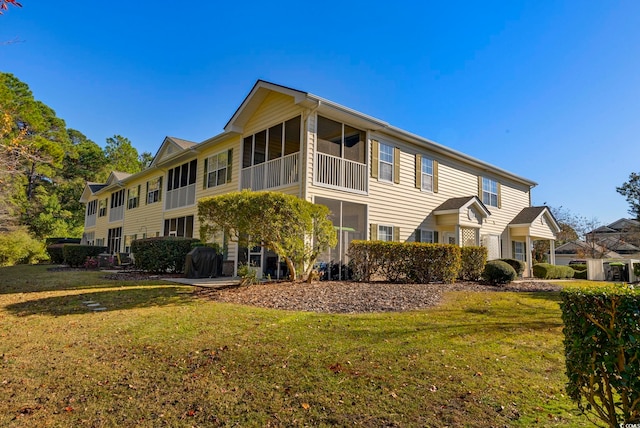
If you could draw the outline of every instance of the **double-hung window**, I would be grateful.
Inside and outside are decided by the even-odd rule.
[[[147,196],[146,203],[149,204],[154,203],[160,201],[161,196],[162,182],[162,176],[155,179],[147,182]]]
[[[394,230],[393,226],[383,225],[378,225],[378,240],[383,241],[393,241],[394,235]]]
[[[140,185],[136,186],[136,187],[128,189],[127,208],[127,209],[131,209],[136,208],[139,204]]]
[[[230,181],[230,177],[232,157],[232,150],[221,152],[209,157],[205,161],[205,188],[208,188],[222,185]]]
[[[521,261],[526,262],[526,258],[525,243],[521,241],[513,241],[513,258]]]
[[[488,206],[499,207],[499,183],[496,181],[486,177],[481,177],[481,198],[483,203]]]
[[[415,241],[417,242],[428,243],[437,243],[438,239],[437,232],[432,230],[422,229],[417,229],[415,235]]]
[[[386,181],[393,181],[394,165],[394,147],[381,143],[379,145],[379,179]]]
[[[434,191],[434,165],[432,159],[422,157],[421,162],[422,160],[421,171],[421,189],[427,191]]]
[[[103,199],[99,200],[99,206],[98,217],[102,217],[106,216],[107,210],[108,198]]]

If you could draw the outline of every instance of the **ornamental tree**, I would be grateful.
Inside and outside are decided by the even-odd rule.
[[[336,232],[329,217],[330,211],[326,206],[315,204],[292,195],[275,192],[253,192],[249,190],[245,190],[202,199],[198,203],[198,214],[201,225],[200,232],[201,241],[207,240],[216,232],[223,231],[229,239],[243,246],[261,245],[279,255],[286,262],[292,281],[309,275],[318,256],[328,248],[336,245],[337,239]],[[299,271],[303,272],[301,277]]]

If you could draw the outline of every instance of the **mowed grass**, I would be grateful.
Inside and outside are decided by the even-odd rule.
[[[272,310],[200,300],[192,295],[192,288],[160,281],[120,282],[105,280],[97,272],[48,272],[45,266],[0,267],[0,426],[178,427],[183,426],[472,426],[589,426],[585,417],[577,414],[574,404],[566,397],[559,293],[448,293],[439,307],[417,312],[350,315],[334,315]],[[105,312],[93,312],[84,302],[92,300],[107,308]]]

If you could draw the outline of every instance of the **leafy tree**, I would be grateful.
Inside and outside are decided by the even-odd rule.
[[[616,191],[625,197],[630,207],[628,213],[634,216],[636,220],[640,220],[640,174],[632,172],[629,177],[629,180],[621,186],[616,188]]]
[[[8,10],[8,5],[10,4],[14,6],[21,7],[22,7],[21,3],[20,3],[15,0],[0,0],[0,15],[4,14],[3,13],[2,11],[4,10]]]
[[[154,156],[149,152],[143,152],[143,153],[139,155],[139,162],[141,166],[141,169],[145,169],[149,167],[154,158]]]
[[[308,276],[319,254],[337,243],[336,232],[329,218],[330,212],[327,207],[309,202],[291,195],[275,192],[255,192],[245,190],[202,199],[198,203],[198,213],[201,224],[200,237],[205,240],[217,231],[223,231],[232,239],[244,246],[261,245],[279,255],[287,264],[292,280],[298,279],[298,271],[303,270],[303,277]]]
[[[106,139],[106,143],[105,152],[108,164],[112,170],[134,174],[142,170],[142,168],[138,152],[133,146],[130,140],[119,135],[115,135]]]

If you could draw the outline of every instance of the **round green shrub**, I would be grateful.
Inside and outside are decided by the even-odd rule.
[[[524,262],[520,260],[508,258],[498,259],[508,264],[515,270],[518,277],[522,275],[526,266]]]
[[[504,261],[500,260],[491,260],[486,263],[482,276],[483,280],[495,285],[500,285],[507,284],[513,281],[517,276],[516,270],[511,265]]]

